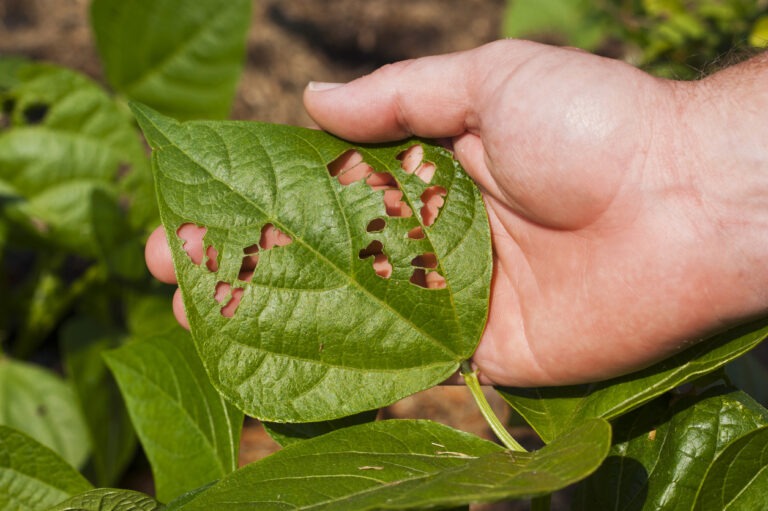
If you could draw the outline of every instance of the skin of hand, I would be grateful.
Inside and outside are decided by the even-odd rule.
[[[356,142],[395,141],[412,135],[450,140],[455,156],[482,189],[492,231],[494,267],[488,323],[473,360],[484,382],[512,386],[559,385],[601,380],[642,368],[674,353],[716,331],[768,311],[768,267],[762,263],[768,253],[768,132],[764,129],[768,107],[768,56],[764,55],[692,83],[657,79],[624,63],[575,50],[507,39],[464,52],[394,63],[347,84],[310,83],[303,97],[308,113],[321,128]],[[166,282],[175,282],[163,231],[155,231],[147,245],[147,264],[154,275]],[[186,322],[178,295],[173,306],[181,323]]]

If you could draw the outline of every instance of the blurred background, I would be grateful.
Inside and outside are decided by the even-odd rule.
[[[694,79],[746,57],[768,46],[768,0],[368,0],[262,0],[254,2],[252,24],[247,38],[246,65],[232,109],[232,118],[309,126],[300,98],[307,81],[345,82],[390,62],[433,54],[465,50],[502,37],[523,37],[558,45],[576,46],[605,56],[622,59],[665,78]],[[92,257],[55,244],[56,250],[41,252],[40,243],[18,250],[3,240],[0,341],[5,352],[63,373],[66,363],[61,361],[59,344],[79,330],[93,327],[71,321],[82,309],[103,307],[89,300],[86,291],[72,291],[64,301],[52,298],[79,283],[95,296],[106,275],[95,271]],[[89,0],[0,0],[0,57],[11,56],[50,62],[76,70],[107,86],[89,23]],[[381,412],[384,417],[429,418],[488,438],[492,437],[464,387],[438,387],[404,400]],[[148,286],[156,301],[141,306],[151,312],[169,306],[169,289],[146,283],[146,270],[137,264],[109,261],[110,268],[144,292]],[[730,370],[732,378],[754,390],[754,396],[766,404],[765,375],[765,347],[758,357],[745,358]],[[256,423],[250,422],[243,435],[240,463],[247,463],[271,453],[278,447]],[[138,453],[123,474],[117,474],[117,486],[152,490],[148,463]],[[508,420],[515,435],[530,446],[537,445],[533,434],[519,425],[495,392],[487,394],[498,414]],[[56,254],[56,271],[41,270],[40,259]],[[500,504],[481,508],[498,510],[525,509],[524,504]],[[565,497],[555,496],[554,509],[565,506]],[[135,260],[137,246],[126,249]]]

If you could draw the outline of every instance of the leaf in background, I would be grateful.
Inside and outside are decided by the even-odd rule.
[[[700,396],[662,397],[619,419],[614,426],[614,444],[608,457],[600,468],[580,485],[575,509],[592,510],[654,510],[663,509],[678,510],[691,509],[697,489],[710,465],[723,450],[728,443],[754,429],[768,424],[768,412],[745,393],[721,386],[709,389]]]
[[[537,452],[529,453],[510,452],[493,443],[430,421],[392,420],[363,424],[294,444],[260,461],[251,464],[226,477],[181,506],[170,505],[168,510],[257,509],[261,511],[305,508],[354,511],[358,510],[443,508],[475,502],[486,502],[548,494],[579,480],[596,469],[607,453],[610,443],[610,425],[596,418]]]
[[[28,64],[29,61],[21,57],[9,56],[0,56],[0,93],[14,86],[18,83],[18,73],[19,69]]]
[[[184,493],[223,476],[237,468],[237,456],[243,415],[221,397],[211,385],[188,335],[179,326],[175,333],[137,340],[104,354],[106,361],[116,378],[127,404],[131,418],[152,467],[158,500],[167,502]]]
[[[26,281],[10,288],[0,300],[9,300],[13,303],[4,304],[13,315],[13,321],[20,320],[13,336],[13,355],[21,360],[30,357],[36,348],[48,337],[71,306],[73,297],[60,275],[64,261],[55,257],[39,258],[33,263],[27,260],[27,264],[34,268]]]
[[[180,124],[137,104],[133,107],[152,148],[161,215],[170,244],[192,334],[214,384],[243,411],[262,420],[280,422],[312,422],[328,420],[379,407],[444,381],[473,353],[486,321],[492,264],[488,221],[478,189],[446,150],[427,142],[412,140],[393,145],[356,146],[320,131],[286,126],[238,122],[193,122]],[[182,227],[204,226],[207,261],[197,264],[187,254],[178,230]],[[443,288],[427,288],[425,282],[434,277],[437,285],[442,278]],[[385,207],[385,195],[398,201],[393,208]],[[417,155],[420,147],[424,156],[405,163],[406,155]],[[348,171],[356,156],[364,161]]]
[[[147,495],[136,491],[106,488],[98,488],[73,497],[48,510],[49,511],[159,511],[163,508],[159,503]]]
[[[596,417],[611,419],[629,411],[676,387],[717,369],[752,349],[768,336],[768,320],[762,320],[735,328],[701,342],[678,354],[641,371],[600,383],[562,387],[524,389],[502,388],[497,389],[507,402],[534,428],[544,441],[548,442],[572,428],[581,421]]]
[[[125,335],[112,329],[104,327],[99,323],[83,316],[67,322],[60,332],[60,345],[64,364],[69,379],[72,383],[87,425],[92,448],[91,459],[91,469],[97,486],[108,487],[116,484],[134,455],[137,443],[135,434],[122,397],[114,379],[103,360],[102,353],[120,345]]]
[[[729,444],[710,468],[701,484],[694,509],[698,511],[747,510],[763,510],[768,508],[768,427],[763,427],[745,435]]]
[[[163,286],[163,289],[152,293],[125,293],[124,297],[126,301],[126,315],[128,329],[132,337],[137,338],[149,337],[178,329],[179,325],[169,304],[172,299],[172,293],[168,293],[168,286]]]
[[[608,18],[600,7],[595,5],[594,0],[514,0],[507,3],[504,15],[502,31],[505,37],[526,38],[537,37],[544,40],[555,41],[559,44],[573,46],[592,51],[597,49],[610,34]]]
[[[145,103],[166,114],[185,119],[198,118],[226,118],[229,114],[237,83],[244,63],[246,38],[251,18],[251,0],[96,0],[92,3],[91,18],[96,41],[108,81],[116,91],[131,99]]]
[[[298,442],[326,434],[341,429],[361,424],[372,422],[376,420],[378,414],[378,410],[371,410],[350,416],[328,421],[305,423],[277,423],[263,422],[262,424],[270,437],[283,447]]]
[[[11,127],[0,131],[0,191],[4,215],[22,227],[27,237],[87,257],[103,256],[114,250],[128,237],[121,225],[112,226],[119,234],[108,240],[98,229],[101,222],[124,216],[124,208],[130,205],[131,225],[141,229],[156,221],[156,214],[150,201],[153,187],[143,147],[129,114],[119,108],[100,87],[84,76],[69,70],[42,64],[30,64],[19,68],[17,85],[0,94],[7,111]]]
[[[53,373],[41,367],[13,360],[0,356],[0,424],[15,428],[56,452],[70,464],[75,467],[81,467],[87,458],[90,448],[86,425],[80,412],[74,393],[69,385]]]
[[[9,427],[0,426],[0,511],[36,511],[50,507],[73,495],[89,490],[92,485],[55,453],[27,436]]]

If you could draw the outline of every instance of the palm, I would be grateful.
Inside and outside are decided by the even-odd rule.
[[[712,275],[713,268],[701,265],[694,272],[678,263],[689,259],[708,232],[696,237],[687,217],[691,190],[669,178],[672,169],[659,165],[668,146],[651,144],[649,125],[666,122],[660,105],[643,105],[643,97],[651,89],[668,87],[627,66],[579,53],[559,52],[526,69],[527,74],[512,73],[502,78],[505,86],[520,92],[519,82],[551,84],[527,89],[526,95],[499,94],[503,98],[514,98],[513,104],[481,104],[479,115],[486,120],[474,133],[456,139],[457,153],[483,188],[492,228],[495,257],[495,272],[489,321],[475,360],[488,381],[512,385],[566,383],[607,377],[655,360],[680,347],[701,314],[712,318],[707,296],[698,292],[700,280]],[[649,342],[664,339],[665,343],[648,348]]]

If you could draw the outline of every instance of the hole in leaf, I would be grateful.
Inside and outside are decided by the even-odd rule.
[[[262,228],[260,241],[259,241],[258,245],[262,250],[267,250],[277,246],[280,247],[286,246],[292,243],[292,238],[270,223],[268,223]]]
[[[410,279],[411,283],[423,288],[427,288],[426,277],[426,271],[420,268],[414,269],[414,271]]]
[[[359,252],[359,259],[365,259],[371,257],[373,258],[373,269],[378,276],[384,278],[389,278],[392,273],[392,266],[387,257],[383,252],[383,246],[381,242],[377,240],[374,240],[364,249]]]
[[[365,248],[359,251],[359,259],[364,259],[383,252],[383,247],[382,243],[378,240],[374,240]]]
[[[386,220],[382,218],[376,218],[371,220],[368,225],[366,229],[369,233],[375,232],[379,232],[383,231],[386,227]]]
[[[33,103],[24,108],[23,112],[23,116],[26,123],[31,125],[40,124],[45,118],[49,110],[49,106],[45,104],[41,103]]]
[[[447,284],[445,277],[437,272],[433,271],[426,274],[427,289],[442,289],[446,288]]]
[[[421,226],[417,226],[409,231],[408,234],[408,238],[410,239],[417,240],[424,239],[425,236],[423,230]]]
[[[361,154],[354,150],[349,150],[332,162],[327,167],[330,174],[338,179],[340,184],[347,186],[355,182],[364,180],[375,171],[371,166],[364,162]]]
[[[362,155],[358,151],[350,149],[327,165],[327,168],[331,176],[337,177],[345,171],[352,168],[363,161]]]
[[[221,316],[232,318],[240,303],[244,293],[243,288],[234,288],[227,282],[220,281],[215,285],[214,298],[218,303],[222,305],[221,312]]]
[[[413,284],[426,289],[441,289],[446,287],[446,279],[436,271],[428,271],[422,268],[416,268],[411,276],[410,281]]]
[[[384,195],[384,202],[387,215],[391,217],[409,217],[413,215],[411,208],[406,203],[402,201],[403,192],[399,190],[385,190]]]
[[[411,265],[416,267],[429,269],[433,269],[437,268],[437,256],[433,253],[425,253],[418,256],[411,261]]]
[[[210,272],[215,272],[218,270],[218,251],[211,245],[206,248],[206,266]]]
[[[390,278],[393,270],[391,263],[389,263],[387,256],[384,254],[379,254],[374,257],[373,268],[375,272],[379,277],[386,278]]]
[[[178,228],[176,232],[177,236],[183,241],[182,247],[192,262],[197,265],[202,264],[203,258],[203,238],[207,231],[205,227],[200,226],[190,223],[185,223]]]
[[[435,165],[430,162],[423,162],[424,151],[422,145],[415,145],[398,154],[397,159],[401,161],[401,166],[406,173],[417,175],[423,182],[430,183],[435,173],[436,169]]]
[[[243,250],[244,255],[239,272],[238,278],[243,281],[251,282],[253,274],[258,262],[258,256],[259,246],[255,244],[247,247]]]
[[[394,177],[389,172],[374,172],[367,178],[366,183],[374,190],[398,190],[399,186]]]
[[[421,199],[424,204],[420,211],[423,224],[427,226],[433,225],[437,218],[441,207],[444,205],[444,200],[447,193],[443,187],[437,186],[427,187],[421,196]]]

